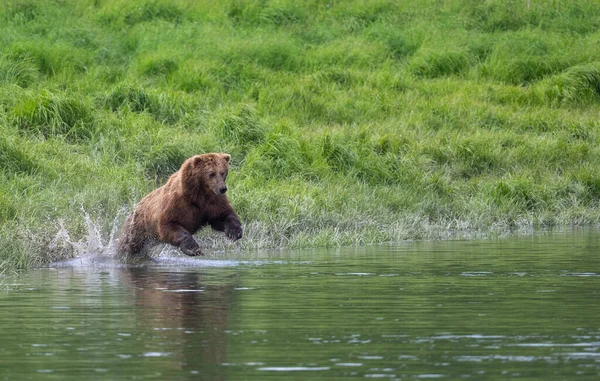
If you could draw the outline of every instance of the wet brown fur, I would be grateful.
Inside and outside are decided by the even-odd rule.
[[[226,179],[229,167],[230,154],[211,153],[209,154],[197,155],[186,160],[178,171],[171,176],[166,184],[150,193],[139,202],[134,211],[127,219],[124,224],[119,244],[118,253],[123,257],[133,259],[146,256],[146,250],[156,243],[168,243],[178,247],[184,253],[191,256],[202,255],[201,250],[192,235],[207,225],[218,231],[223,231],[232,241],[242,238],[242,229],[238,216],[230,205],[225,193],[226,189]]]

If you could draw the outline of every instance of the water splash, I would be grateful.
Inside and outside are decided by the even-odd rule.
[[[111,230],[107,238],[103,237],[99,222],[95,222],[87,211],[82,207],[81,209],[84,215],[84,219],[87,229],[87,234],[79,240],[73,240],[63,221],[59,219],[58,224],[59,228],[48,248],[53,251],[70,251],[75,258],[70,260],[57,262],[50,264],[53,266],[72,266],[76,264],[88,265],[116,263],[116,249],[118,242],[117,235],[119,231],[121,221],[126,213],[124,209],[118,212],[113,221]]]
[[[118,212],[113,221],[111,230],[108,236],[102,234],[101,223],[93,220],[89,213],[82,207],[85,222],[87,229],[87,234],[79,240],[74,240],[62,220],[58,220],[58,231],[48,247],[53,251],[72,252],[73,259],[59,261],[51,263],[50,267],[94,267],[113,268],[133,266],[148,266],[146,265],[177,267],[232,267],[247,264],[263,264],[258,262],[199,258],[194,258],[183,256],[175,249],[169,245],[157,246],[152,256],[147,260],[134,263],[126,263],[120,260],[117,251],[121,223],[128,214],[128,209],[123,209]]]

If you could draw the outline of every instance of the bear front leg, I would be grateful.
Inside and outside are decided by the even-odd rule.
[[[203,254],[198,244],[193,237],[191,233],[181,226],[175,223],[167,223],[159,226],[158,230],[159,234],[159,240],[162,242],[169,243],[177,247],[185,254],[189,256],[198,256]]]
[[[211,222],[211,226],[214,230],[221,231],[225,232],[226,236],[232,240],[238,240],[242,237],[243,233],[240,220],[234,213],[229,213],[225,218]]]

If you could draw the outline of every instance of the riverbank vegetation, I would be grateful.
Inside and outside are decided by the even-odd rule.
[[[215,151],[231,153],[230,200],[245,224],[245,238],[234,247],[249,248],[348,245],[446,237],[466,232],[495,233],[524,228],[598,223],[600,219],[600,48],[600,3],[593,1],[458,0],[448,1],[289,1],[83,0],[8,0],[0,11],[0,262],[3,269],[26,268],[73,255],[70,242],[89,238],[86,212],[104,238],[141,197],[161,183],[190,155]],[[204,234],[201,238],[217,249],[226,242]]]

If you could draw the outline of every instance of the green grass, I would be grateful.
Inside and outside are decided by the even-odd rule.
[[[163,182],[187,157],[204,152],[231,152],[230,200],[245,224],[245,239],[234,245],[214,235],[202,234],[200,239],[212,249],[349,245],[451,237],[472,234],[502,234],[514,229],[599,223],[600,217],[600,55],[598,48],[600,3],[590,1],[403,1],[261,1],[113,0],[55,1],[9,0],[0,12],[0,271],[35,266],[73,255],[72,248],[58,244],[55,238],[63,223],[72,240],[84,240],[88,233],[84,209],[107,238],[116,219],[148,192]]]

